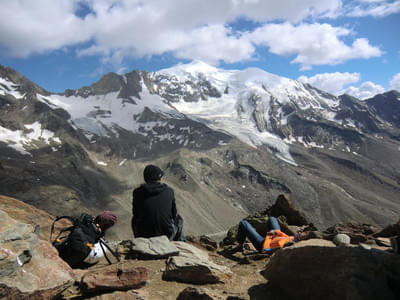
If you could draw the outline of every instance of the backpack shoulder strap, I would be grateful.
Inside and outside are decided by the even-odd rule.
[[[50,234],[50,241],[52,241],[52,236],[54,231],[55,223],[60,220],[62,219],[66,219],[71,221],[73,224],[73,226],[66,228],[61,230],[57,237],[58,238],[61,234],[62,233],[69,230],[73,230],[72,229],[76,224],[76,218],[69,216],[57,216],[53,223],[52,224]]]

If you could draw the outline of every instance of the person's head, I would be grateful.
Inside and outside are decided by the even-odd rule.
[[[145,168],[143,173],[144,179],[146,183],[155,182],[160,180],[164,174],[164,172],[158,167],[154,165],[147,165]]]
[[[293,238],[294,242],[296,242],[307,239],[308,238],[308,234],[307,232],[303,232],[300,231],[296,232]]]
[[[94,221],[97,225],[98,224],[101,229],[103,233],[109,228],[113,226],[117,221],[117,216],[113,213],[110,211],[103,211],[102,213],[97,216],[96,217]]]

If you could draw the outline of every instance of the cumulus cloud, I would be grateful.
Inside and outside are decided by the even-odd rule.
[[[367,82],[364,82],[358,87],[351,86],[344,91],[345,93],[360,99],[363,100],[370,98],[378,94],[386,92],[385,91],[385,90],[382,86],[369,81],[365,81]]]
[[[400,92],[400,73],[396,73],[398,74],[394,75],[390,82],[390,87],[392,90],[396,90]]]
[[[393,14],[400,13],[400,1],[396,0],[359,0],[356,5],[352,4],[347,7],[348,12],[347,15],[353,17],[364,17],[368,16],[377,17],[384,17]]]
[[[327,64],[334,65],[351,59],[376,57],[383,53],[380,49],[371,45],[367,39],[357,38],[348,45],[341,39],[351,37],[352,31],[342,27],[334,27],[328,24],[305,24],[301,21],[336,16],[342,9],[342,0],[292,0],[270,1],[248,0],[168,0],[117,0],[113,1],[105,0],[3,0],[0,12],[0,50],[7,51],[8,55],[20,57],[57,50],[72,46],[76,47],[78,55],[101,55],[103,63],[110,63],[118,66],[127,57],[141,58],[168,53],[183,59],[199,59],[212,64],[216,64],[221,61],[232,63],[251,59],[256,56],[256,46],[267,46],[270,52],[280,55],[296,55],[292,62],[300,64],[302,69],[308,69],[315,65]],[[242,18],[253,21],[259,27],[251,32],[244,32],[234,28],[233,23]],[[275,24],[269,22],[281,22]]]
[[[8,50],[8,54],[19,57],[25,57],[33,53],[44,53],[42,52],[53,50],[87,41],[90,36],[90,31],[88,30],[84,20],[75,15],[74,12],[78,7],[77,1],[60,1],[39,0],[35,1],[4,1],[1,3],[0,16],[0,49],[4,48]]]
[[[360,79],[360,73],[350,73],[346,72],[344,73],[336,72],[334,73],[328,73],[318,74],[311,77],[301,76],[297,79],[303,83],[307,83],[324,91],[331,93],[335,95],[339,95],[343,94],[344,87],[352,83],[358,82]]]
[[[297,26],[289,23],[283,24],[267,24],[249,34],[251,40],[257,44],[269,47],[270,52],[280,55],[286,55],[293,54],[297,56],[291,61],[294,63],[300,63],[303,70],[309,69],[314,65],[321,65],[325,64],[332,65],[338,64],[351,59],[360,58],[368,58],[381,56],[383,52],[377,47],[371,46],[367,39],[359,38],[354,41],[351,46],[345,44],[339,37],[351,35],[351,31],[342,27],[334,27],[329,24],[301,24]]]

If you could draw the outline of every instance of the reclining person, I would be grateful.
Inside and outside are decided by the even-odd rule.
[[[238,245],[234,249],[234,251],[240,251],[243,249],[243,245],[247,237],[256,249],[258,251],[261,253],[265,253],[272,250],[272,249],[281,248],[286,245],[291,244],[300,240],[306,238],[306,233],[297,233],[293,236],[290,236],[282,232],[280,229],[279,223],[275,217],[269,217],[268,222],[268,234],[264,237],[259,234],[248,221],[242,219],[239,223],[237,238]]]

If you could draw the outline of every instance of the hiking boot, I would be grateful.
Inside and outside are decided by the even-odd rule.
[[[226,251],[231,254],[233,254],[239,252],[243,252],[243,244],[239,244],[235,246],[231,246],[233,247],[231,248]]]

